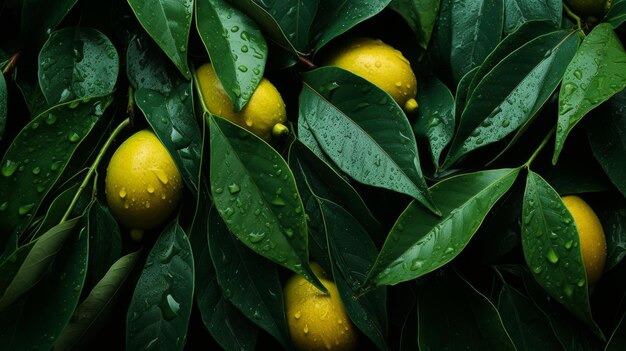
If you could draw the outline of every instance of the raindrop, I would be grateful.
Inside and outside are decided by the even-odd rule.
[[[581,279],[577,282],[577,286],[579,287],[583,287],[585,284],[585,279],[583,279],[585,278]]]
[[[229,184],[228,189],[229,193],[234,195],[240,192],[240,187],[236,184],[234,183],[230,185]]]
[[[49,113],[45,120],[45,123],[49,125],[51,125],[55,123],[57,119],[56,115]]]
[[[147,190],[148,193],[153,194],[155,190],[155,189],[152,185],[148,185]]]
[[[258,243],[260,242],[265,238],[266,234],[265,232],[261,232],[255,233],[257,232],[250,232],[252,233],[248,234],[249,241],[252,243]]]
[[[18,168],[19,164],[19,163],[9,160],[7,160],[4,164],[0,170],[3,176],[8,177],[12,176]]]
[[[571,240],[565,243],[565,249],[570,250],[572,248],[573,240]]]
[[[567,284],[564,288],[564,292],[567,297],[570,298],[573,296],[574,288],[572,286],[568,285]]]
[[[300,319],[302,315],[301,311],[297,311],[294,315],[295,320],[296,319]]]
[[[214,190],[214,191],[216,194],[220,194],[223,193],[223,188],[219,187]]]
[[[572,221],[572,219],[568,217],[563,217],[562,222],[565,224],[570,224]]]
[[[33,168],[32,172],[35,176],[36,175],[40,174],[41,170],[40,167],[36,167],[34,168]]]
[[[168,181],[168,178],[166,174],[163,170],[159,169],[155,169],[157,170],[153,170],[154,173],[162,184],[167,185]]]
[[[510,121],[508,120],[503,120],[502,123],[502,127],[506,128],[510,125]]]
[[[75,132],[71,132],[68,136],[68,140],[73,143],[74,143],[80,140],[80,136]]]
[[[424,260],[423,260],[419,258],[414,258],[416,259],[413,259],[411,264],[410,269],[414,271],[418,270],[422,268],[424,264]]]
[[[249,51],[248,47],[245,45],[244,44],[241,48],[241,51],[245,53]]]
[[[285,206],[286,204],[282,197],[278,196],[276,196],[271,202],[272,205],[279,206]]]
[[[245,66],[244,65],[240,65],[238,68],[239,71],[243,72],[247,72],[248,70],[249,69]]]
[[[127,194],[126,190],[127,189],[123,188],[121,189],[120,189],[119,193],[119,197],[123,199],[126,198]]]
[[[285,235],[289,238],[293,238],[294,234],[294,232],[291,228],[287,228],[286,230],[285,228]]]
[[[28,213],[33,208],[35,204],[33,203],[32,203],[25,205],[21,206],[18,208],[18,212],[20,215],[24,215]]]
[[[232,26],[230,30],[232,31],[230,32],[234,32],[232,33],[239,31],[239,27],[237,26]]]
[[[557,264],[559,260],[559,258],[556,252],[555,252],[551,247],[546,255],[547,260],[551,263],[553,264]]]
[[[540,274],[543,270],[543,267],[541,266],[535,266],[537,267],[533,268],[533,272],[536,274]]]
[[[161,310],[163,314],[163,318],[166,320],[172,320],[177,317],[177,314],[180,309],[180,305],[171,294],[167,294],[161,304]]]
[[[578,80],[582,79],[582,72],[579,70],[575,70],[574,72],[574,76],[578,79],[580,79]]]

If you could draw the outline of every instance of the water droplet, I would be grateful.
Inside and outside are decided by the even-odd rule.
[[[276,196],[271,202],[272,205],[279,206],[285,206],[286,204],[282,197],[278,196]]]
[[[35,204],[33,203],[29,203],[31,204],[24,205],[19,207],[18,210],[19,215],[24,215],[28,213],[33,208]]]
[[[160,305],[164,320],[172,320],[177,317],[177,314],[180,309],[180,305],[171,294],[167,294]]]
[[[68,136],[68,140],[73,143],[74,143],[80,140],[80,136],[75,132],[71,132]]]
[[[145,204],[145,208],[150,208],[151,205],[150,202],[146,202]]]
[[[123,189],[120,189],[119,193],[119,197],[123,199],[127,196],[127,193],[125,188],[121,188]]]
[[[533,271],[535,274],[539,274],[543,271],[543,267],[541,266],[537,266],[533,268]]]
[[[572,248],[573,240],[571,240],[565,243],[565,247],[568,251],[569,250]]]
[[[157,169],[158,170],[153,170],[153,172],[162,184],[167,185],[168,183],[168,179],[167,175],[163,170]]]
[[[153,194],[155,192],[155,188],[151,185],[148,185],[146,190],[147,190],[148,193]]]
[[[577,286],[579,287],[583,287],[585,284],[585,279],[581,279],[577,282]]]
[[[508,120],[503,120],[501,126],[502,124],[502,127],[506,128],[510,125],[510,121]]]
[[[8,201],[6,201],[1,204],[0,205],[0,212],[5,211],[7,209],[9,204]]]
[[[244,44],[241,48],[241,51],[245,53],[249,51],[248,47],[245,45]]]
[[[34,168],[33,168],[32,172],[35,176],[36,175],[40,174],[41,170],[40,167],[36,167]]]
[[[229,207],[222,211],[223,216],[226,218],[230,218],[235,212],[232,208]]]
[[[559,258],[556,252],[555,252],[551,247],[546,255],[547,260],[551,263],[553,264],[557,264],[559,260]]]
[[[3,176],[8,177],[12,176],[18,168],[19,164],[18,162],[15,162],[7,159],[0,170]]]
[[[249,241],[252,243],[258,243],[262,241],[265,238],[266,234],[265,232],[252,232],[248,234]]]
[[[570,285],[566,285],[564,288],[564,292],[567,297],[570,298],[573,296],[574,288]]]
[[[304,334],[308,334],[309,332],[309,330],[308,325],[305,325],[304,329],[303,327],[303,332]]]
[[[241,66],[238,66],[238,70],[242,72],[247,72],[248,70],[249,69],[245,66],[243,65],[239,65]]]
[[[582,72],[579,70],[575,70],[574,72],[574,76],[578,79],[582,79]]]
[[[293,238],[294,234],[294,233],[293,229],[289,228],[288,228],[286,229],[285,230],[285,235],[289,238]]]
[[[449,254],[453,252],[454,250],[454,248],[452,247],[447,247],[445,251],[444,250],[444,254]]]
[[[234,195],[240,192],[240,187],[238,185],[233,183],[234,184],[229,185],[228,188],[229,193]]]
[[[294,315],[295,320],[296,319],[300,319],[302,315],[301,311],[297,311]]]
[[[214,190],[216,194],[219,194],[223,193],[223,188],[219,187]]]
[[[45,123],[49,125],[51,125],[55,123],[57,119],[56,115],[49,113],[45,120]]]
[[[234,33],[238,31],[239,31],[239,27],[237,26],[232,26],[230,30],[232,30],[230,31]]]

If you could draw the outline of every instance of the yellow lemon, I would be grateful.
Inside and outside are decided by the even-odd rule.
[[[211,64],[207,63],[197,69],[198,82],[202,97],[207,108],[211,113],[225,118],[238,125],[250,131],[268,142],[274,137],[281,136],[289,131],[284,124],[286,120],[286,106],[279,92],[269,80],[263,78],[250,98],[248,102],[240,112],[234,111],[232,102],[220,82]]]
[[[565,0],[566,3],[572,11],[579,15],[588,16],[593,16],[602,17],[609,9],[611,5],[611,0]]]
[[[417,83],[415,75],[408,60],[404,57],[402,53],[391,46],[378,39],[364,38],[353,38],[337,50],[330,58],[326,64],[337,66],[358,75],[376,85],[390,95],[407,112],[412,112],[418,107],[415,99],[417,90]]]
[[[312,270],[329,292],[325,294],[298,274],[289,279],[284,288],[285,307],[290,334],[296,348],[300,350],[351,350],[355,348],[357,339],[357,333],[346,312],[335,283],[331,280],[317,263],[311,263]]]
[[[579,235],[582,255],[589,285],[592,285],[598,281],[603,273],[605,265],[607,253],[607,247],[605,235],[600,221],[594,211],[584,200],[577,196],[566,196],[561,199],[571,214],[577,227]]]
[[[113,215],[121,224],[130,229],[134,239],[139,239],[143,230],[151,229],[161,224],[177,207],[181,196],[182,186],[181,176],[171,156],[153,132],[147,130],[143,130],[134,134],[124,141],[115,152],[108,164],[105,182],[105,190],[107,202]]]

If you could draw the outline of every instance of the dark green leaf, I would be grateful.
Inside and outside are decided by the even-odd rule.
[[[374,16],[383,10],[389,4],[390,0],[380,0],[376,1],[362,0],[346,0],[342,1],[328,0],[319,0],[319,11],[314,23],[315,37],[315,48],[317,51],[333,39],[346,32],[358,24]]]
[[[134,252],[120,258],[114,263],[98,283],[94,287],[86,298],[80,304],[76,309],[72,318],[69,323],[64,328],[55,344],[55,351],[74,349],[77,344],[89,333],[95,333],[98,326],[103,327],[97,324],[106,313],[111,306],[112,302],[117,298],[122,286],[126,281],[133,270],[137,260],[138,252]]]
[[[168,150],[181,173],[186,185],[196,198],[198,191],[198,176],[200,169],[202,136],[196,120],[193,106],[192,87],[190,82],[184,82],[174,87],[166,95],[158,91],[141,88],[135,92],[135,100],[138,106],[144,113],[148,122],[159,139]]]
[[[88,236],[83,230],[80,234],[76,233],[63,245],[50,268],[36,287],[17,300],[0,314],[0,343],[8,350],[18,350],[51,349],[55,341],[69,321],[79,301],[85,278],[87,268],[88,246]]]
[[[454,0],[451,6],[451,48],[450,59],[453,79],[457,82],[468,72],[475,67],[480,65],[487,56],[496,46],[500,41],[502,33],[504,17],[503,0]]]
[[[418,342],[421,350],[459,350],[463,349],[480,350],[516,350],[509,336],[495,307],[489,300],[466,281],[455,273],[451,273],[428,281],[420,289],[418,299]]]
[[[305,118],[298,118],[297,125],[297,136],[298,140],[306,146],[319,158],[327,163],[331,167],[336,171],[339,172],[335,165],[325,154],[314,135],[306,121]]]
[[[8,103],[7,96],[7,89],[5,80],[3,75],[0,75],[0,139],[1,141],[4,134],[7,116],[7,107]]]
[[[590,307],[588,286],[584,268],[577,229],[572,217],[556,191],[536,173],[529,171],[527,180],[522,213],[522,244],[526,261],[537,282],[554,298],[578,318],[599,332],[599,328],[594,323]]]
[[[21,19],[21,29],[20,34],[23,47],[28,49],[37,50],[44,43],[51,33],[73,7],[77,2],[77,0],[63,0],[51,2],[46,0],[25,0],[22,2]]]
[[[247,103],[263,77],[267,55],[267,45],[263,36],[256,23],[224,0],[196,0],[196,25],[201,38],[209,54],[213,67],[221,83],[233,104],[234,111],[240,111]]]
[[[451,5],[452,0],[441,0],[440,5],[439,13],[436,20],[428,51],[431,62],[435,62],[438,64],[434,67],[438,69],[438,73],[447,78],[451,74],[450,69],[450,55],[452,50],[451,46],[452,38],[452,17],[451,13],[452,3]]]
[[[546,20],[551,24],[552,28],[556,29],[560,27],[562,20],[562,0],[504,0],[505,14],[505,18],[504,29],[505,33],[511,33],[515,31],[526,23],[535,20]]]
[[[520,127],[526,125],[539,111],[558,86],[566,66],[575,54],[578,42],[577,37],[568,31],[558,31],[537,37],[506,57],[481,79],[472,93],[462,114],[459,126],[446,159],[445,167],[449,166],[469,152],[486,145],[500,140]]]
[[[471,85],[475,80],[476,75],[481,67],[476,67],[469,71],[460,81],[457,86],[455,98],[454,117],[454,123],[455,127],[459,125],[463,111],[465,108],[467,103],[470,96],[470,87],[473,91],[473,87]]]
[[[596,207],[596,212],[602,225],[605,235],[607,243],[607,256],[605,272],[619,264],[626,255],[626,200],[621,194],[615,193],[603,195],[601,205]]]
[[[38,72],[39,84],[49,106],[65,102],[101,96],[111,93],[116,83],[119,69],[119,58],[116,49],[107,37],[97,30],[88,28],[66,28],[51,34],[49,39],[41,50],[39,57],[39,68]]]
[[[324,151],[338,167],[359,182],[399,192],[412,196],[432,210],[436,211],[421,171],[415,138],[407,117],[399,106],[383,91],[363,78],[337,67],[323,67],[304,74],[305,86],[300,96],[300,118],[304,118]]]
[[[15,80],[20,90],[26,104],[30,112],[30,118],[34,117],[49,108],[38,81],[36,77],[36,72],[32,73],[32,78],[29,74],[28,69],[23,70],[18,67],[15,73]]]
[[[87,228],[90,239],[89,244],[89,270],[88,275],[89,283],[94,284],[101,280],[111,269],[109,268],[120,258],[122,251],[122,243],[120,229],[117,222],[110,212],[108,208],[95,201],[90,207],[87,215],[88,219]]]
[[[605,17],[603,21],[610,23],[614,28],[618,28],[620,25],[626,21],[626,0],[615,0],[612,4],[611,8]]]
[[[270,145],[246,130],[224,119],[215,116],[210,118],[210,166],[211,192],[220,215],[226,223],[230,231],[249,247],[258,253],[300,274],[317,286],[324,289],[309,267],[308,262],[307,231],[303,206],[291,171],[283,158]]]
[[[625,313],[620,320],[618,326],[614,329],[613,333],[608,341],[606,346],[604,350],[607,351],[618,351],[626,349],[626,324],[624,316],[626,316]]]
[[[389,5],[390,8],[400,14],[411,28],[416,35],[419,44],[423,49],[427,48],[430,40],[437,16],[440,4],[440,0],[392,0]]]
[[[12,235],[21,233],[36,212],[45,195],[55,183],[77,148],[90,131],[112,101],[110,95],[81,103],[72,102],[56,106],[42,113],[25,126],[15,138],[4,156],[0,168],[0,223],[5,233]],[[5,234],[1,240],[7,239]]]
[[[574,127],[587,113],[612,96],[626,87],[626,52],[620,41],[609,24],[603,23],[594,28],[584,40],[576,54],[567,68],[563,77],[563,83],[559,95],[559,113],[554,154],[552,162],[556,163],[569,133]]]
[[[176,66],[186,79],[191,79],[191,74],[187,62],[187,58],[188,38],[192,21],[193,5],[193,0],[152,0],[148,1],[138,0],[127,0],[140,23],[147,32]]]
[[[130,82],[135,90],[142,88],[154,90],[167,95],[176,87],[182,84],[183,80],[178,71],[167,57],[144,32],[138,32],[130,41],[126,53],[126,72]]]
[[[173,222],[162,232],[151,251],[135,289],[127,314],[126,325],[126,348],[132,350],[183,350],[185,343],[193,296],[194,280],[194,270],[191,249],[187,236],[177,222]]]
[[[510,188],[518,175],[520,169],[499,169],[467,174],[449,178],[431,187],[433,198],[440,207],[442,215],[438,217],[413,201],[400,216],[391,231],[368,276],[368,283],[378,285],[392,285],[422,276],[444,265],[456,257],[466,246],[492,207]]]

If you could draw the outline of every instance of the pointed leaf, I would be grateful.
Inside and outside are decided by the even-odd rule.
[[[440,4],[440,1],[436,0],[392,0],[389,5],[389,8],[399,13],[411,28],[417,37],[418,43],[423,49],[427,49],[430,40],[437,16]]]
[[[126,348],[136,350],[183,350],[186,340],[188,323],[190,317],[194,283],[194,272],[192,252],[187,236],[177,222],[172,222],[160,235],[150,253],[136,287],[127,312],[126,325]]]
[[[460,81],[457,86],[455,98],[454,123],[455,127],[460,124],[462,114],[467,104],[470,97],[470,94],[473,89],[471,85],[474,83],[477,74],[482,66],[476,67],[468,72]]]
[[[77,0],[64,0],[52,2],[44,0],[24,0],[21,9],[21,29],[20,34],[23,47],[33,46],[29,49],[38,50],[41,46],[48,38],[51,32],[56,28],[77,2]]]
[[[126,72],[129,82],[136,91],[141,88],[154,90],[166,95],[184,82],[184,78],[180,76],[179,72],[169,59],[145,32],[139,30],[132,38],[128,44],[125,57],[126,61]]]
[[[89,237],[89,264],[88,281],[89,287],[101,281],[105,275],[111,271],[111,266],[118,262],[122,253],[122,240],[119,226],[117,222],[110,212],[108,208],[96,201],[90,207],[87,214],[88,218],[87,229]],[[134,263],[134,257],[132,262]]]
[[[504,0],[505,15],[504,32],[511,33],[515,31],[526,23],[535,20],[545,20],[551,24],[552,28],[556,29],[560,27],[562,20],[562,0]]]
[[[339,168],[359,182],[403,193],[413,197],[432,210],[436,211],[421,171],[415,138],[406,116],[398,105],[384,91],[362,78],[337,67],[322,67],[304,74],[305,86],[300,96],[300,118],[305,118],[320,146]]]
[[[193,0],[127,0],[138,20],[146,31],[166,54],[179,70],[186,79],[191,79],[191,74],[187,62],[187,52],[188,38],[192,21],[193,5]]]
[[[245,106],[263,77],[267,55],[267,45],[263,36],[256,23],[243,13],[224,0],[196,0],[196,25],[203,43],[210,56],[213,67],[221,84],[233,103],[234,111],[240,111]]]
[[[569,133],[580,120],[590,111],[626,87],[626,52],[610,24],[602,23],[595,27],[584,40],[576,54],[567,68],[563,77],[563,83],[559,93],[559,112],[555,148],[552,163],[556,163]]]
[[[626,0],[616,0],[613,1],[610,9],[606,16],[605,15],[604,21],[609,23],[616,29],[622,25],[626,20]]]
[[[508,190],[516,179],[519,169],[499,169],[480,172],[451,177],[431,187],[433,198],[439,205],[442,212],[442,216],[436,216],[414,202],[410,204],[400,216],[390,232],[384,245],[368,275],[368,284],[381,285],[392,285],[420,277],[448,263],[462,252],[492,207]]]
[[[261,255],[303,276],[321,289],[325,289],[312,272],[308,264],[307,232],[302,201],[298,193],[293,175],[285,161],[270,145],[246,130],[220,117],[212,116],[210,120],[210,167],[211,191],[217,209],[230,231],[249,247]]]

